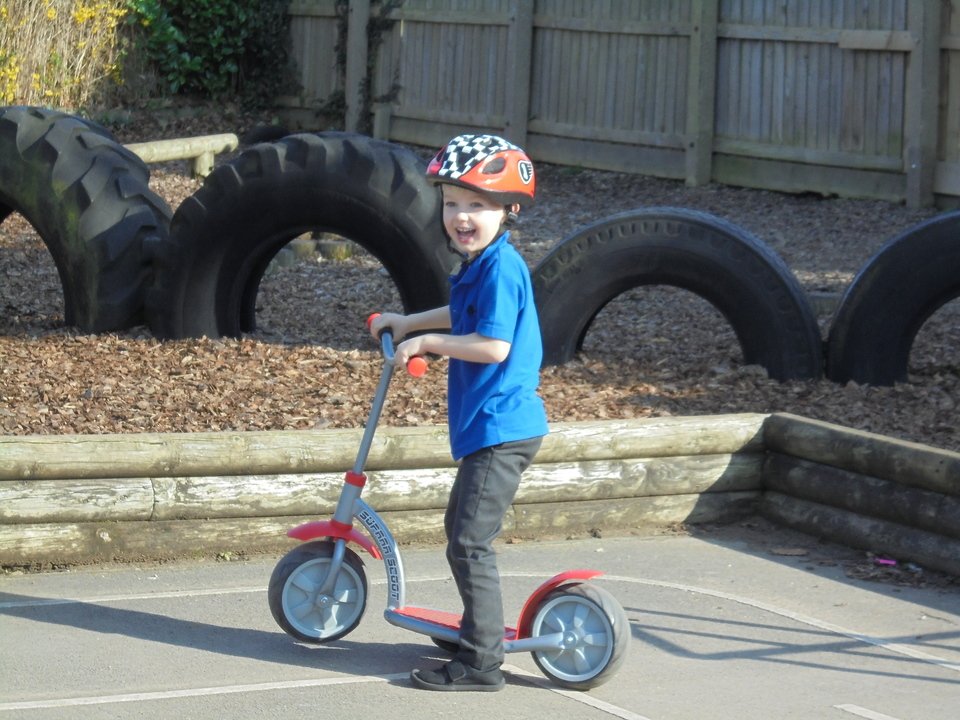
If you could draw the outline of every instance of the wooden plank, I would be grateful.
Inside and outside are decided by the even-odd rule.
[[[536,118],[530,120],[528,126],[531,133],[557,136],[568,139],[576,139],[594,141],[609,142],[656,147],[683,149],[686,144],[684,135],[671,133],[660,133],[600,127],[557,122]]]
[[[960,163],[956,162],[937,162],[934,180],[934,192],[943,194],[960,196]]]
[[[504,16],[500,16],[491,13],[454,10],[439,11],[435,10],[415,9],[402,6],[387,14],[388,18],[409,23],[437,24],[495,26],[505,26],[509,24],[509,19]]]
[[[308,17],[337,18],[336,0],[292,0],[287,10],[287,14],[294,18],[299,17]]]
[[[900,52],[909,52],[917,48],[917,40],[910,31],[862,30],[850,30],[822,27],[805,27],[767,26],[720,22],[718,26],[718,36],[727,39],[835,45],[845,50],[880,50]]]
[[[894,481],[914,487],[954,496],[960,495],[960,454],[927,446],[784,413],[775,413],[768,418],[764,425],[764,441],[769,451],[782,453],[864,475]]]
[[[911,487],[892,480],[886,480],[836,468],[822,463],[799,459],[779,453],[770,452],[765,461],[763,471],[763,488],[791,496],[920,529],[960,539],[960,497]]]
[[[586,23],[584,18],[571,18],[535,13],[533,17],[534,27],[542,29],[610,34],[627,35],[668,36],[689,36],[692,31],[692,25],[685,23],[659,22],[625,21],[594,16]]]
[[[769,491],[762,496],[759,507],[760,514],[773,521],[803,532],[853,547],[891,556],[902,561],[911,561],[927,568],[960,576],[960,541],[936,533],[923,531],[878,519]]]
[[[156,477],[342,472],[352,467],[362,430],[338,429],[334,430],[153,434],[46,436],[0,436],[0,480]],[[748,414],[553,424],[537,457],[537,462],[559,462],[571,459],[598,460],[622,457],[652,457],[761,451],[760,433],[765,414]],[[373,441],[367,465],[368,470],[452,467],[446,428],[429,427],[381,428]]]
[[[682,180],[685,176],[685,154],[683,150],[627,144],[620,144],[573,139],[535,133],[531,130],[526,149],[539,160],[563,165],[587,167],[618,172],[629,172]]]
[[[714,152],[753,158],[805,163],[823,166],[844,168],[858,170],[874,170],[898,172],[903,170],[903,158],[878,155],[863,154],[851,151],[834,151],[798,146],[781,145],[723,138],[717,138],[714,143]]]
[[[346,45],[345,78],[345,129],[349,132],[356,132],[360,126],[363,107],[363,91],[367,78],[367,63],[368,49],[367,30],[370,18],[370,0],[350,0],[348,14],[348,27]]]
[[[13,524],[34,523],[151,520],[154,509],[154,487],[149,477],[113,480],[51,480],[29,481],[0,481],[0,524]]]
[[[906,200],[909,207],[926,207],[933,203],[934,174],[936,169],[938,104],[940,91],[940,5],[939,0],[916,0],[910,4],[910,27],[921,38],[917,50],[912,54],[908,70],[905,103],[905,120],[907,188]]]
[[[344,481],[341,473],[309,474],[138,478],[102,480],[45,480],[0,482],[0,523],[16,524],[67,522],[200,519],[204,518],[269,517],[312,514],[325,517],[334,511]],[[526,472],[514,503],[577,502],[584,500],[755,490],[761,489],[762,454],[713,455],[533,464]],[[379,511],[445,509],[456,468],[411,470],[387,470],[370,474],[364,492],[364,500]]]
[[[506,92],[504,134],[512,141],[525,148],[530,110],[531,76],[533,65],[533,0],[513,0],[511,18],[507,41],[507,86],[510,92]]]
[[[684,523],[732,522],[750,515],[755,511],[761,496],[759,492],[701,494],[591,501],[572,503],[535,504],[514,506],[514,525],[506,530],[509,534],[530,537],[560,533],[564,535],[585,531],[600,532],[626,528],[637,528],[647,526],[666,526]]]
[[[753,158],[717,153],[714,157],[713,179],[717,182],[736,186],[760,188],[785,192],[817,192],[837,195],[879,199],[894,202],[902,202],[906,193],[906,183],[904,175],[881,171],[853,170],[843,167],[835,167],[827,174],[822,167],[815,165]]]
[[[9,565],[176,558],[215,555],[221,553],[281,552],[297,545],[285,535],[289,529],[317,518],[310,516],[292,516],[279,518],[242,518],[149,522],[0,525],[0,564]],[[585,532],[607,532],[690,522],[729,522],[752,514],[760,500],[759,491],[702,495],[602,500],[579,503],[530,504],[512,507],[505,516],[502,537],[531,539]],[[382,517],[399,543],[443,541],[443,510],[384,512]]]
[[[841,49],[854,50],[912,52],[917,46],[917,40],[910,31],[849,30],[844,30],[839,33],[836,42]]]

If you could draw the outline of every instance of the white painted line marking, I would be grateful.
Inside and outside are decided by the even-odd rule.
[[[104,604],[127,601],[178,598],[266,592],[266,587],[258,587],[254,588],[208,589],[191,590],[104,596],[99,596],[84,598],[37,599],[18,601],[0,602],[0,609],[28,607],[39,607],[74,604]]]
[[[151,692],[89,697],[82,697],[6,703],[0,704],[0,712],[9,711],[61,708],[131,702],[143,702],[182,698],[283,690],[314,687],[390,681],[403,679],[409,677],[407,673],[379,676],[350,676],[292,681],[283,681],[264,683]]]
[[[850,713],[869,720],[897,720],[897,718],[854,705],[848,704],[842,705],[835,705],[834,708]]]
[[[804,615],[759,601],[718,591],[668,582],[619,576],[607,575],[605,579],[624,582],[648,585],[702,594],[738,603],[793,620],[797,622],[878,647],[925,662],[937,665],[949,670],[960,673],[960,664],[953,663],[945,659],[899,643],[888,642],[881,638],[873,637]]]
[[[649,718],[606,702],[582,692],[568,690],[555,686],[545,679],[516,666],[503,663],[502,668],[512,674],[519,675],[534,684],[550,691],[624,720],[652,720]]]

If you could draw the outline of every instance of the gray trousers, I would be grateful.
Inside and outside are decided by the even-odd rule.
[[[517,491],[521,475],[531,463],[543,439],[537,438],[507,443],[482,449],[463,458],[454,482],[445,516],[445,529],[448,542],[446,555],[461,597],[464,609],[460,632],[458,659],[467,666],[483,671],[499,668],[504,658],[503,640],[504,620],[500,582],[493,542],[501,531],[503,519]]]

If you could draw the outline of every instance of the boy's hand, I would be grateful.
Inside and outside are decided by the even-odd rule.
[[[374,318],[369,327],[372,337],[379,340],[381,334],[386,328],[392,331],[395,341],[399,341],[406,333],[404,326],[404,316],[397,313],[383,313]]]
[[[418,336],[405,341],[396,346],[394,355],[396,367],[406,367],[408,362],[414,357],[421,356],[426,354],[423,348],[423,342],[424,336]]]

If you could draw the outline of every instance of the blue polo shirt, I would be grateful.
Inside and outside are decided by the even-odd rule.
[[[451,279],[450,310],[452,335],[466,335],[476,332],[483,336],[508,342],[511,348],[507,358],[499,363],[474,363],[451,358],[449,362],[448,389],[448,420],[453,458],[459,459],[480,449],[507,442],[529,439],[547,434],[548,428],[544,405],[537,393],[542,355],[542,341],[529,272],[523,258],[509,242],[509,232],[505,232],[493,242],[472,262],[463,266]]]

